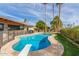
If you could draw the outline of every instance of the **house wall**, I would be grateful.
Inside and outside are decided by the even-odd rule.
[[[21,29],[20,31],[20,26],[14,26],[10,27],[13,29],[12,30],[8,30],[10,26],[9,26],[6,24],[3,25],[3,30],[0,30],[0,48],[5,44],[14,39],[16,37],[14,36],[23,35],[27,33],[27,30]],[[13,27],[14,28],[12,28],[12,27]],[[21,26],[21,28],[22,28],[22,27]],[[16,29],[15,30],[15,28],[16,28]],[[18,30],[17,31],[17,29],[18,29]]]

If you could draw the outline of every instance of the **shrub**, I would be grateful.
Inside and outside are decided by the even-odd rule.
[[[62,34],[68,37],[74,41],[79,41],[79,31],[78,31],[74,29],[62,29],[61,31],[61,35]]]

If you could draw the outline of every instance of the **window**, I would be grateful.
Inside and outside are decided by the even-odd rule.
[[[0,23],[0,30],[4,30],[4,24],[2,23]]]

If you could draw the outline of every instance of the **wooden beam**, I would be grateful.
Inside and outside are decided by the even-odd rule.
[[[2,18],[0,18],[0,22],[5,24],[10,25],[20,26],[23,25],[21,26],[26,26],[26,24],[19,22],[14,21]]]

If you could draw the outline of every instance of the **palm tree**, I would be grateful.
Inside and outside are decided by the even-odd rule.
[[[46,22],[46,13],[47,5],[46,7],[47,3],[43,3],[44,7],[44,12],[45,24]],[[45,26],[45,32],[47,32],[47,26]]]
[[[53,19],[54,17],[54,3],[52,3],[52,9]]]
[[[61,13],[61,9],[62,3],[58,3],[56,4],[58,7],[58,13],[60,19]]]
[[[54,18],[54,3],[50,4],[52,5],[52,18]],[[53,20],[51,18],[50,22],[51,20],[50,25],[51,25]],[[52,28],[51,27],[51,29],[52,29]]]
[[[51,27],[54,31],[55,32],[61,31],[59,30],[61,29],[63,25],[61,20],[60,20],[59,16],[55,16],[52,22],[51,23]]]

